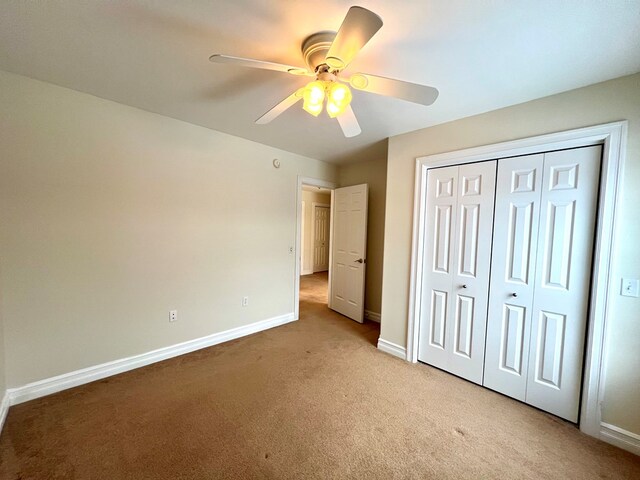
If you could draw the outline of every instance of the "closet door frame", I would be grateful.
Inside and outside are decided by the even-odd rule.
[[[422,271],[424,242],[427,171],[431,168],[456,165],[586,146],[603,145],[600,187],[598,194],[598,204],[591,292],[588,310],[588,321],[579,427],[581,431],[589,435],[606,440],[601,434],[602,428],[600,405],[604,395],[605,358],[607,322],[611,278],[611,269],[614,253],[612,249],[614,239],[615,215],[620,193],[619,185],[623,170],[626,150],[628,121],[622,121],[456,151],[416,158],[413,223],[413,232],[406,360],[413,363],[417,362],[421,309],[421,293],[423,289]]]

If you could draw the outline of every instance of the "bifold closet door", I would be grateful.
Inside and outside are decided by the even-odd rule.
[[[496,162],[491,161],[429,170],[427,177],[427,215],[423,271],[423,288],[421,306],[421,323],[419,347],[419,360],[450,372],[476,383],[482,383],[487,305]]]
[[[498,163],[491,272],[484,380],[483,385],[522,401],[525,401],[528,366],[528,354],[537,248],[537,238],[544,154],[537,154],[523,157],[501,159]]]
[[[536,272],[532,318],[526,403],[577,423],[583,370],[583,360],[591,280],[593,248],[601,159],[601,146],[545,153]]]
[[[501,160],[498,164],[495,222],[484,385],[571,421],[577,422],[590,289],[592,254],[601,154],[601,146],[595,146]]]

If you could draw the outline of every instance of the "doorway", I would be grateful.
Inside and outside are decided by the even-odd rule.
[[[320,180],[298,177],[298,184],[296,200],[297,217],[296,246],[290,249],[291,253],[295,253],[294,306],[296,320],[300,318],[300,281],[303,274],[309,275],[328,270],[327,287],[328,295],[327,306],[338,313],[359,323],[363,323],[365,318],[364,312],[365,290],[368,200],[368,184],[361,184],[338,188],[333,184]],[[312,198],[319,194],[325,197]],[[329,229],[328,236],[326,232],[327,222]],[[329,202],[327,193],[331,194]]]
[[[334,183],[307,177],[298,177],[297,192],[297,199],[298,223],[296,243],[296,257],[294,302],[295,318],[299,320],[301,293],[313,297],[313,301],[327,305],[330,279],[330,252],[332,192],[337,187]]]
[[[300,255],[300,300],[328,305],[329,262],[330,250],[331,193],[332,189],[321,186],[303,183],[301,187],[301,235],[299,247]]]

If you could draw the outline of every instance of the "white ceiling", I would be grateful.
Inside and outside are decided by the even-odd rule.
[[[304,66],[299,49],[303,38],[319,30],[336,30],[354,0],[295,1],[291,0],[193,0],[187,1],[161,0],[53,0],[45,1],[3,0],[0,9],[0,68],[294,152],[330,162],[341,163],[386,155],[387,137],[640,71],[640,0],[491,0],[418,0],[414,1],[364,0],[358,3],[382,16],[385,25],[357,57],[350,69],[436,86],[441,95],[433,106],[427,107],[356,91],[352,103],[364,133],[351,139],[344,138],[335,119],[311,117],[297,105],[268,125],[254,125],[254,120],[308,80],[286,74],[212,64],[207,59],[213,52]]]

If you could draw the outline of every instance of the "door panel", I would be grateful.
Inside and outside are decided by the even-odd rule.
[[[522,375],[523,354],[524,346],[524,330],[526,309],[521,306],[505,304],[504,306],[502,320],[502,328],[500,334],[500,368],[505,371],[520,376]]]
[[[450,254],[452,238],[452,228],[453,205],[435,205],[435,224],[433,256],[434,271],[445,274],[450,273]]]
[[[556,313],[541,311],[536,336],[537,344],[535,347],[535,381],[543,384],[560,389],[560,373],[562,369],[563,354],[562,354],[564,339],[566,315]]]
[[[601,155],[601,146],[583,148],[547,153],[545,157],[538,243],[538,256],[533,313],[532,336],[529,361],[534,367],[529,370],[526,402],[577,423],[582,375],[583,355],[587,321],[596,207]]]
[[[532,233],[534,204],[533,202],[517,203],[512,203],[510,207],[508,239],[507,244],[508,251],[506,253],[508,261],[508,268],[507,281],[515,283],[528,284],[530,266]]]
[[[482,380],[485,351],[485,342],[489,281],[491,244],[496,173],[496,161],[459,165],[455,240],[454,245],[454,264],[449,309],[452,317],[455,321],[449,331],[448,343],[450,347],[449,371],[466,379],[480,384]]]
[[[444,350],[445,346],[445,331],[448,300],[448,293],[442,291],[432,290],[432,294],[430,318],[431,332],[430,345]]]
[[[531,155],[499,160],[497,172],[491,273],[483,385],[523,401],[526,394],[527,375],[535,267],[536,263],[536,247],[544,154]]]
[[[427,181],[427,219],[433,219],[425,224],[425,250],[423,266],[424,279],[423,283],[420,337],[418,359],[442,369],[447,369],[449,356],[447,338],[449,299],[452,283],[451,254],[453,250],[454,223],[456,203],[457,199],[455,193],[457,186],[458,166],[428,170]]]
[[[458,261],[460,268],[458,273],[474,277],[476,277],[477,271],[477,256],[479,225],[479,213],[480,207],[477,203],[472,205],[461,205],[461,228],[460,237],[461,247],[459,252]]]
[[[429,170],[427,177],[427,222],[425,228],[425,251],[423,269],[424,276],[422,297],[419,360],[446,370],[477,383],[481,383],[483,366],[489,267],[489,256],[485,254],[490,250],[496,161]]]
[[[455,353],[467,358],[471,360],[472,348],[472,331],[474,323],[474,298],[462,295],[458,295],[456,310],[455,335]]]
[[[546,230],[547,234],[542,247],[545,256],[543,264],[543,282],[546,287],[556,287],[566,290],[570,265],[569,261],[571,257],[570,253],[570,249],[573,242],[574,230],[574,222],[575,202],[549,202],[548,205]]]
[[[364,321],[364,291],[366,256],[367,208],[368,186],[364,184],[334,190],[333,235],[331,248],[332,252],[330,306],[333,310],[361,323]]]

